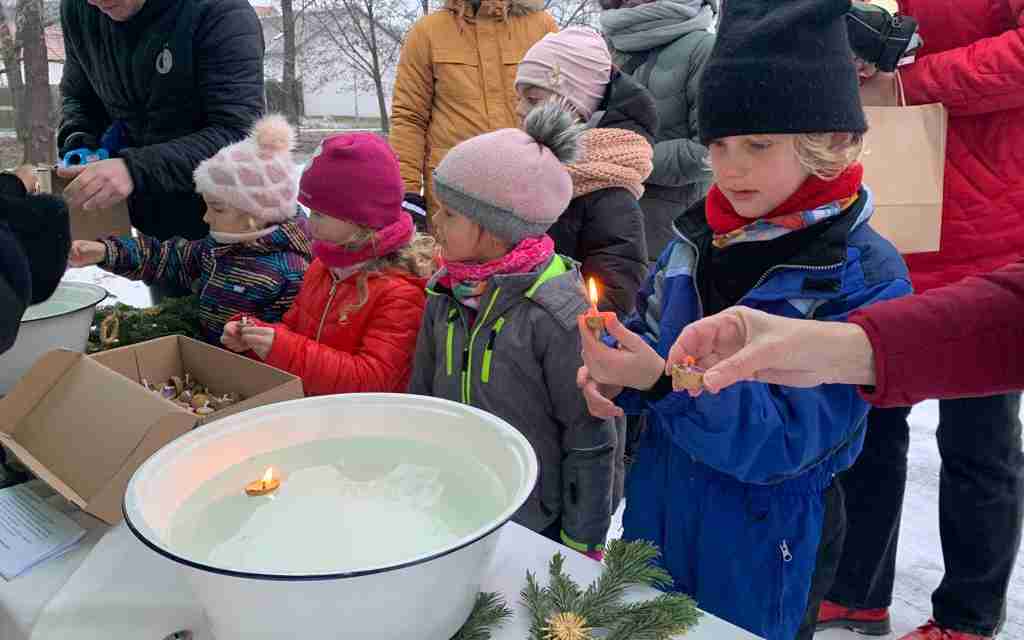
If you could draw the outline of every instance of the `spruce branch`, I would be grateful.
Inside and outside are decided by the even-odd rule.
[[[497,593],[482,593],[478,595],[469,618],[463,627],[453,636],[451,640],[487,640],[491,638],[493,629],[499,626],[512,616],[513,612],[506,604],[502,596]]]

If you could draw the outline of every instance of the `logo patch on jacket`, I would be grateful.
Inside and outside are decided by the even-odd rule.
[[[164,75],[170,72],[173,66],[173,56],[170,50],[166,46],[158,56],[156,60],[156,69],[159,74]]]

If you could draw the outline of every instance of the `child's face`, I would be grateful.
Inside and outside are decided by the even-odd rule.
[[[210,227],[212,231],[227,233],[242,233],[254,230],[250,216],[223,201],[211,196],[203,195],[206,206],[206,212],[203,219]]]
[[[797,156],[792,135],[745,135],[727,137],[712,141],[709,146],[710,160],[716,183],[739,215],[751,219],[759,218],[771,212],[791,196],[810,175],[800,162]]]
[[[342,245],[347,244],[360,232],[360,227],[353,223],[328,216],[312,210],[310,216],[311,229],[314,239],[330,243]]]
[[[521,124],[532,109],[558,95],[550,91],[533,85],[520,85],[516,87],[518,99],[516,112]]]
[[[505,254],[505,247],[479,225],[463,215],[454,212],[443,205],[439,205],[432,219],[432,226],[444,259],[453,262],[483,262],[495,259]]]

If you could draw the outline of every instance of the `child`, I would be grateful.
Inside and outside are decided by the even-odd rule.
[[[842,321],[856,308],[911,293],[906,267],[893,247],[866,224],[873,211],[871,193],[861,185],[863,170],[857,162],[866,128],[844,23],[850,0],[729,0],[701,85],[700,124],[702,142],[708,143],[715,184],[705,203],[676,219],[679,239],[670,244],[654,268],[625,327],[612,320],[608,326],[620,349],[612,349],[585,334],[581,385],[595,415],[646,414],[649,420],[627,488],[624,538],[652,540],[663,549],[663,561],[678,589],[692,593],[702,608],[770,640],[811,639],[818,605],[833,575],[843,530],[842,497],[833,477],[850,466],[862,448],[868,407],[853,386],[825,385],[802,390],[755,382],[740,383],[716,395],[675,393],[663,359],[686,324],[738,303],[782,316]]]
[[[177,237],[162,243],[148,236],[111,238],[101,241],[74,241],[69,262],[72,267],[96,266],[131,279],[187,288],[199,294],[200,323],[204,340],[218,345],[225,323],[236,314],[252,315],[270,322],[279,320],[295,298],[312,255],[306,231],[295,222],[298,168],[290,156],[295,134],[283,116],[270,115],[256,123],[249,138],[224,148],[200,164],[194,172],[196,188],[207,204],[204,220],[210,225],[210,236],[196,242]]]
[[[624,317],[632,311],[636,294],[647,272],[647,249],[645,244],[643,215],[638,202],[644,191],[643,183],[651,173],[653,151],[649,142],[658,129],[655,103],[649,92],[629,76],[613,69],[609,51],[602,37],[590,28],[571,27],[555,34],[548,34],[528,51],[518,67],[516,89],[519,99],[518,112],[521,118],[538,104],[555,97],[562,99],[589,127],[581,138],[579,158],[568,168],[573,180],[573,200],[549,231],[557,252],[580,261],[584,278],[593,277],[602,284],[600,307],[614,311]]]
[[[411,393],[442,397],[479,407],[509,421],[527,437],[538,454],[541,475],[535,492],[514,519],[519,523],[595,558],[601,555],[611,517],[617,435],[612,422],[591,418],[574,382],[580,362],[580,341],[574,318],[588,309],[578,270],[572,262],[555,254],[552,241],[545,233],[571,199],[572,183],[564,164],[573,159],[580,131],[572,116],[550,101],[527,115],[523,129],[505,129],[470,139],[451,149],[435,171],[434,185],[439,207],[433,219],[443,253],[444,268],[428,284],[430,296],[417,345]]]
[[[230,349],[239,352],[250,350],[267,363],[302,378],[306,395],[358,392],[397,392],[406,390],[412,367],[412,355],[425,304],[424,277],[430,270],[433,245],[429,238],[416,235],[410,215],[402,210],[404,189],[395,155],[384,140],[371,133],[340,134],[324,140],[305,169],[299,185],[299,202],[311,210],[314,260],[304,279],[300,293],[280,324],[268,325],[245,318],[228,323],[221,341]]]

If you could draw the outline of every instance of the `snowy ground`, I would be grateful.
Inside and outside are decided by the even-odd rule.
[[[938,407],[936,402],[926,402],[916,407],[910,416],[911,430],[910,459],[900,544],[897,562],[897,576],[892,613],[895,639],[929,619],[931,609],[930,595],[941,579],[943,568],[938,528],[938,481],[940,460],[934,435],[938,420]],[[106,288],[116,297],[112,300],[145,307],[149,302],[148,290],[140,283],[134,283],[94,268],[70,270],[66,278],[94,282]],[[1008,618],[999,639],[1004,640],[1024,640],[1024,554],[1019,554],[1009,591]],[[851,640],[864,638],[853,633],[833,630],[816,635],[817,640]],[[611,535],[620,535],[621,524],[618,518],[613,524]]]

